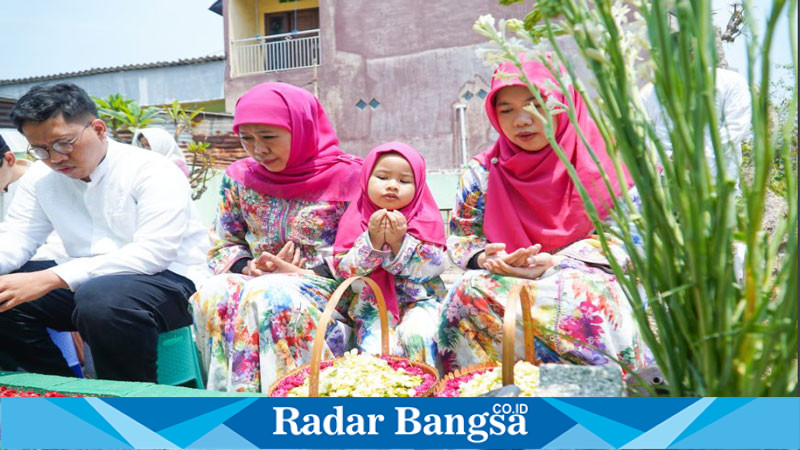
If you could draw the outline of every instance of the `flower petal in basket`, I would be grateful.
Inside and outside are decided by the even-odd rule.
[[[336,358],[330,361],[322,362],[321,357],[325,330],[338,302],[352,283],[359,280],[365,282],[374,292],[378,308],[381,331],[381,358],[387,361],[391,365],[402,366],[421,371],[423,375],[423,385],[429,384],[424,395],[429,396],[433,391],[433,386],[438,378],[438,372],[432,367],[421,362],[413,361],[405,357],[389,355],[389,331],[386,307],[383,294],[380,288],[371,278],[358,276],[349,278],[339,285],[330,298],[317,325],[312,348],[311,363],[293,370],[281,379],[273,383],[268,392],[270,396],[278,395],[286,395],[288,391],[287,387],[291,385],[295,387],[304,384],[306,376],[308,380],[308,397],[315,397],[319,395],[320,371],[324,368],[334,366],[337,361],[341,361],[343,357]]]
[[[430,396],[438,377],[437,371],[426,364],[403,357],[390,355],[377,357],[366,354],[361,354],[351,351],[343,356],[322,363],[318,395],[325,396]],[[310,385],[310,365],[306,365],[295,370],[271,386],[269,392],[270,396],[297,396],[299,387],[299,395],[303,397]],[[344,370],[344,374],[337,373],[337,370]],[[329,374],[329,370],[334,372]]]

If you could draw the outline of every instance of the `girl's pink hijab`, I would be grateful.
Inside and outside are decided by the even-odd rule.
[[[350,204],[340,221],[334,247],[334,254],[345,253],[353,247],[355,240],[367,230],[370,216],[380,208],[371,201],[367,193],[368,182],[377,160],[381,155],[394,152],[400,154],[409,162],[414,176],[415,192],[413,199],[407,206],[399,210],[407,220],[407,232],[421,241],[438,245],[444,247],[446,242],[444,224],[438,207],[426,183],[426,167],[424,159],[414,148],[399,142],[391,142],[379,146],[370,151],[365,160],[360,175],[360,185],[361,193],[357,201]],[[399,321],[399,308],[393,275],[379,266],[369,276],[380,286],[385,298],[387,308]]]
[[[506,243],[508,252],[540,243],[543,251],[556,251],[586,236],[593,228],[577,189],[557,155],[550,145],[537,152],[524,151],[509,140],[500,127],[495,106],[495,98],[502,88],[513,85],[526,86],[517,78],[506,81],[494,76],[491,89],[486,99],[486,110],[491,123],[501,136],[492,147],[475,157],[489,172],[484,222],[484,230],[489,242]],[[574,166],[580,179],[604,220],[613,202],[597,167],[565,113],[557,115],[556,140]],[[622,192],[612,163],[600,133],[590,117],[583,99],[570,86],[570,94],[574,103],[577,122],[602,165],[617,196]],[[528,61],[522,64],[527,77],[536,86],[540,86],[547,78],[557,83],[543,63]],[[520,73],[513,64],[505,63],[497,70],[507,73]],[[554,91],[557,100],[568,105],[562,93]],[[633,184],[626,170],[628,186]],[[540,90],[544,100],[546,94]]]
[[[328,201],[352,201],[357,197],[358,191],[355,181],[362,162],[360,158],[342,152],[338,146],[338,140],[331,124],[317,98],[306,90],[285,83],[269,82],[254,86],[237,101],[234,116],[233,132],[237,134],[240,124],[263,124],[281,127],[292,132],[290,155],[285,168],[279,172],[270,172],[251,157],[238,160],[227,168],[226,174],[246,187],[262,193],[287,200]]]

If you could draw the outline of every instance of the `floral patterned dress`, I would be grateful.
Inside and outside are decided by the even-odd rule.
[[[397,255],[393,255],[388,245],[379,251],[372,247],[367,230],[355,240],[352,248],[346,253],[336,256],[334,260],[338,275],[344,278],[355,276],[367,276],[379,267],[394,275],[395,285],[399,308],[399,322],[389,313],[390,349],[392,354],[401,355],[435,366],[437,357],[436,332],[439,321],[441,300],[447,294],[440,275],[446,268],[445,249],[439,246],[421,241],[407,233]],[[348,316],[354,318],[354,346],[367,353],[380,354],[381,334],[376,300],[372,290],[365,286],[359,286],[357,298],[348,307]]]
[[[316,325],[333,291],[344,278],[356,275],[367,275],[379,264],[394,274],[401,316],[399,324],[389,317],[391,353],[419,359],[433,364],[437,354],[435,338],[440,315],[439,303],[444,293],[444,286],[438,275],[444,270],[444,249],[418,242],[408,234],[398,255],[393,258],[390,251],[379,252],[365,246],[372,245],[360,238],[350,251],[335,258],[337,281],[317,276],[287,275],[268,275],[249,280],[241,293],[236,317],[242,317],[241,338],[232,340],[232,372],[235,376],[228,389],[268,392],[271,385],[292,370],[310,362]],[[380,327],[376,301],[372,291],[359,282],[340,301],[326,332],[323,360],[337,356],[352,348],[374,354],[380,354]]]
[[[440,315],[439,302],[444,294],[444,286],[438,275],[444,270],[445,258],[443,248],[422,243],[407,235],[399,254],[393,258],[390,251],[376,251],[361,239],[348,253],[333,258],[332,252],[338,223],[347,206],[346,202],[316,202],[288,201],[256,192],[225,176],[221,184],[217,218],[211,231],[212,247],[209,253],[209,264],[217,275],[203,283],[191,300],[197,340],[208,376],[208,389],[223,391],[267,391],[272,383],[295,368],[310,362],[312,345],[317,323],[328,300],[342,279],[356,274],[366,275],[379,264],[394,274],[402,320],[396,325],[390,317],[390,342],[393,354],[407,355],[433,363],[437,353],[434,340]],[[327,327],[323,359],[337,356],[354,347],[372,353],[380,353],[380,329],[374,297],[368,288],[354,286],[355,290],[341,300],[331,322]],[[290,240],[299,246],[303,257],[308,258],[307,269],[334,261],[336,279],[313,275],[269,274],[256,278],[228,272],[232,265],[241,258],[252,258],[265,251],[275,254]]]
[[[279,361],[303,360],[310,350],[316,320],[337,284],[335,280],[318,276],[272,274],[254,278],[229,272],[232,265],[243,258],[253,258],[265,251],[275,254],[290,240],[295,242],[303,257],[308,259],[307,268],[318,266],[331,256],[338,223],[347,206],[347,202],[316,202],[287,200],[262,194],[246,187],[225,175],[222,180],[216,220],[210,232],[212,244],[208,257],[209,265],[217,275],[205,281],[191,299],[197,342],[208,377],[208,388],[221,391],[258,390],[260,372],[274,372],[287,366]],[[346,350],[350,327],[337,321],[330,326],[326,335],[330,349],[338,354]],[[257,305],[262,307],[268,303],[280,312],[271,316],[257,315]],[[268,364],[259,361],[259,343],[269,348],[270,360]],[[297,311],[309,307],[309,312]]]
[[[537,337],[535,348],[538,358],[544,362],[567,362],[598,365],[613,363],[606,355],[611,355],[634,369],[649,364],[648,352],[642,340],[629,303],[611,271],[596,236],[587,236],[556,253],[565,256],[558,265],[547,270],[539,279],[529,280],[492,274],[485,270],[468,270],[450,290],[444,303],[438,337],[439,356],[446,372],[489,360],[499,360],[501,356],[503,316],[508,292],[517,283],[528,283],[533,295],[532,315],[536,324],[549,331]],[[489,171],[473,159],[461,177],[454,211],[450,223],[449,252],[451,260],[465,270],[471,258],[486,247],[487,242],[483,229],[483,220]],[[621,242],[607,235],[615,260],[626,265],[627,253]],[[519,358],[524,357],[521,317],[519,313],[515,354]],[[641,204],[639,197],[633,189],[631,195],[635,207]]]

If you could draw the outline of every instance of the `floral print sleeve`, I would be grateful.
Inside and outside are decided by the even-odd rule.
[[[400,315],[389,314],[389,329],[390,350],[392,354],[404,355],[435,365],[436,347],[435,336],[440,317],[440,299],[444,297],[446,290],[440,276],[444,269],[444,247],[424,243],[407,233],[396,256],[390,251],[378,251],[373,248],[368,237],[368,232],[364,232],[355,242],[350,251],[335,258],[338,263],[338,276],[367,275],[380,268],[394,275],[394,288]],[[381,350],[381,333],[376,294],[364,284],[352,286],[356,294],[347,307],[347,317],[352,320],[356,346],[363,352],[378,354]]]
[[[364,231],[355,241],[352,248],[346,253],[335,255],[333,264],[337,276],[341,277],[342,279],[354,276],[367,276],[374,270],[382,265],[385,259],[391,256],[391,251],[375,250],[370,241],[368,231]]]
[[[402,246],[395,258],[388,257],[383,263],[383,268],[388,272],[396,276],[403,277],[415,283],[424,283],[439,275],[445,270],[444,249],[440,246],[422,241],[406,233]]]
[[[488,170],[475,160],[471,160],[460,179],[456,198],[456,202],[449,225],[450,229],[450,236],[447,243],[449,256],[452,262],[462,269],[466,270],[469,260],[476,254],[484,249],[487,243],[483,228],[483,222],[485,206],[485,194],[488,183]]]
[[[425,283],[438,276],[445,270],[444,249],[437,245],[425,243],[412,236],[407,234],[399,251],[395,257],[390,250],[377,250],[373,248],[367,230],[357,238],[352,248],[346,253],[338,255],[333,259],[337,277],[344,278],[355,276],[366,276],[372,273],[377,267],[383,267],[387,272],[415,283]]]
[[[251,258],[252,254],[246,238],[248,231],[247,224],[240,208],[241,202],[238,188],[239,184],[230,179],[227,175],[224,175],[221,182],[219,193],[216,219],[210,230],[211,249],[208,254],[208,264],[215,274],[225,273],[237,261],[243,258]]]

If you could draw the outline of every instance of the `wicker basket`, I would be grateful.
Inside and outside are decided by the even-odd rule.
[[[514,384],[515,350],[514,352],[516,319],[517,312],[516,303],[521,302],[523,317],[523,332],[525,356],[524,360],[538,366],[540,362],[536,356],[534,344],[536,335],[532,320],[531,310],[534,301],[528,286],[521,283],[512,287],[508,295],[503,320],[502,351],[502,382],[503,386]],[[496,362],[490,361],[458,369],[446,375],[434,386],[433,391],[434,396],[444,390],[448,381],[474,373],[487,371],[498,366]]]
[[[420,369],[424,372],[433,376],[438,381],[438,373],[436,369],[424,363],[404,357],[390,355],[389,346],[389,332],[387,311],[382,290],[372,279],[367,277],[356,276],[349,278],[339,285],[328,301],[316,328],[312,349],[312,358],[310,364],[296,368],[280,379],[272,383],[268,392],[271,397],[283,379],[301,374],[304,370],[308,369],[309,387],[308,397],[318,397],[319,391],[319,379],[321,359],[325,331],[339,301],[354,281],[363,281],[371,288],[375,295],[377,302],[381,331],[381,356],[394,360],[405,360],[412,366]],[[436,382],[421,396],[427,397],[432,396]],[[342,357],[338,357],[330,361],[334,362]]]

